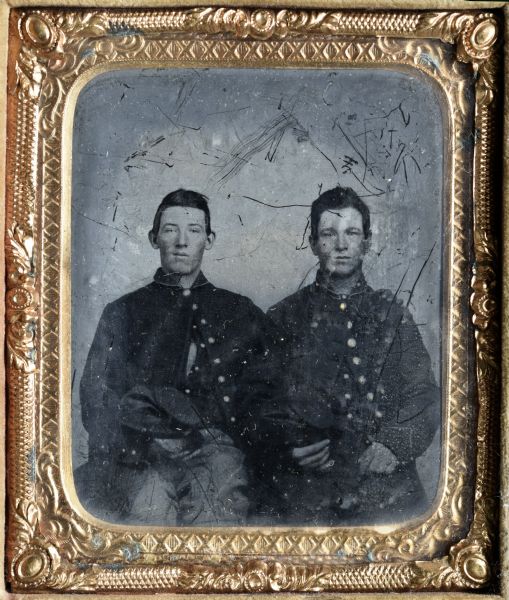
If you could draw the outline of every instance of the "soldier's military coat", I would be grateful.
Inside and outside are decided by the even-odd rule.
[[[191,289],[185,289],[159,268],[152,283],[114,301],[104,308],[88,357],[81,382],[80,393],[83,423],[89,435],[89,462],[77,477],[84,495],[90,495],[86,488],[93,478],[95,490],[94,505],[106,508],[125,503],[134,490],[130,489],[128,473],[150,466],[152,442],[156,439],[175,439],[185,435],[198,447],[200,443],[199,430],[217,430],[229,436],[237,448],[247,451],[248,430],[253,424],[254,404],[270,393],[270,377],[265,369],[270,357],[267,343],[266,316],[248,298],[214,286],[200,273]]]
[[[416,472],[415,460],[429,445],[440,421],[440,395],[431,368],[430,359],[409,310],[387,290],[372,290],[362,275],[349,296],[337,296],[327,289],[319,272],[317,281],[275,305],[268,314],[276,326],[285,381],[281,396],[265,406],[259,427],[270,451],[266,466],[277,463],[271,479],[283,499],[281,510],[291,520],[333,524],[344,519],[350,522],[360,521],[381,515],[390,516],[409,509],[417,510],[426,500]],[[331,461],[326,471],[300,471],[290,457],[291,449],[327,439],[331,440]],[[379,442],[391,450],[400,463],[391,475],[362,473],[359,462],[361,455],[374,442]],[[274,462],[274,453],[281,458]]]

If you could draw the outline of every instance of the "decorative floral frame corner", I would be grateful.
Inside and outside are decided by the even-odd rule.
[[[496,423],[500,385],[497,225],[493,160],[496,144],[500,21],[490,12],[376,12],[210,8],[174,10],[11,10],[8,110],[8,167],[6,244],[7,269],[8,441],[8,577],[13,591],[151,591],[206,592],[476,590],[494,583],[498,441]],[[109,526],[85,515],[75,503],[62,423],[69,400],[60,382],[65,381],[63,350],[66,343],[65,312],[62,300],[68,274],[65,268],[66,231],[61,222],[70,177],[62,148],[69,147],[69,111],[80,85],[101,71],[132,65],[301,67],[388,66],[416,69],[438,84],[449,112],[450,179],[447,192],[451,215],[449,348],[451,366],[446,410],[443,488],[439,502],[425,520],[388,531],[382,528],[286,529],[171,529]],[[469,340],[469,319],[475,334],[475,397],[467,396],[463,371]],[[476,138],[471,179],[462,146],[469,110],[474,113]],[[464,464],[468,421],[475,418],[476,463]],[[475,99],[470,102],[467,87],[472,74],[475,78]],[[473,193],[473,221],[465,190]],[[469,240],[473,240],[474,261],[470,272]]]

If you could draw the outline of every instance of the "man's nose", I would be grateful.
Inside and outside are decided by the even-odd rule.
[[[188,243],[187,234],[185,231],[180,231],[178,234],[177,241],[177,245],[180,246],[187,246]]]
[[[335,239],[336,239],[336,247],[339,249],[344,249],[348,247],[348,245],[347,236],[343,233],[339,232]]]

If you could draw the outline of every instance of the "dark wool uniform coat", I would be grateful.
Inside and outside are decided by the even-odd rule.
[[[174,438],[204,429],[218,429],[231,437],[236,445],[244,449],[255,410],[255,403],[269,395],[269,374],[264,370],[270,356],[266,343],[265,315],[248,298],[214,286],[201,273],[190,290],[183,290],[159,269],[152,283],[107,305],[101,317],[88,357],[81,382],[80,395],[83,422],[89,436],[89,462],[84,471],[93,474],[95,491],[82,489],[84,495],[94,495],[93,504],[113,509],[129,492],[128,470],[146,466],[152,441],[156,438]],[[92,479],[78,473],[78,487],[86,488]],[[136,398],[143,398],[137,410]]]
[[[342,519],[352,521],[369,519],[374,516],[396,514],[409,508],[416,510],[426,500],[416,472],[415,461],[429,445],[440,421],[440,396],[431,368],[430,359],[418,330],[408,310],[388,291],[371,289],[362,277],[349,296],[336,296],[326,289],[319,274],[316,282],[280,302],[267,312],[278,332],[282,368],[285,378],[283,393],[263,409],[260,421],[260,431],[265,435],[266,447],[281,457],[271,479],[284,501],[282,510],[289,518],[334,524]],[[290,457],[290,449],[307,445],[330,438],[331,462],[327,471],[300,471]],[[378,442],[391,450],[400,462],[393,474],[361,473],[359,457],[374,442]],[[267,468],[275,462],[268,457]]]

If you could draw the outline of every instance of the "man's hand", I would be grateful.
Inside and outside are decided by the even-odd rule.
[[[365,474],[367,472],[382,474],[389,474],[393,473],[398,464],[398,459],[387,447],[377,442],[373,442],[362,454],[358,461],[361,474]]]
[[[323,470],[327,470],[330,453],[330,439],[325,439],[321,441],[307,446],[295,448],[292,449],[292,457],[301,468],[308,470],[314,470],[318,469]]]

